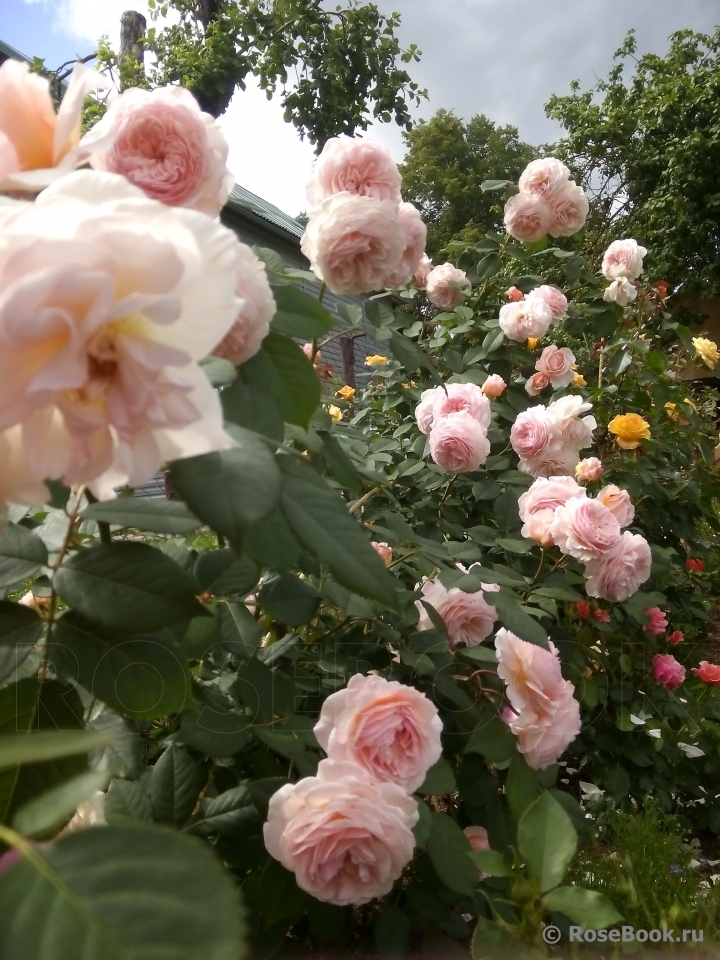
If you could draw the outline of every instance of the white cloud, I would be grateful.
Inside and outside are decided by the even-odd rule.
[[[119,44],[120,28],[120,16],[128,9],[136,10],[149,18],[146,0],[25,0],[26,3],[41,3],[48,11],[52,10],[54,14],[53,23],[53,31],[91,45],[97,42],[101,36],[107,35],[115,47]]]

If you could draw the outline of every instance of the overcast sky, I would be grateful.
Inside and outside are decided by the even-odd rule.
[[[375,0],[382,11],[398,10],[402,16],[400,35],[403,44],[416,43],[423,52],[422,61],[409,67],[413,77],[431,96],[415,113],[428,119],[437,108],[453,109],[463,119],[482,112],[500,124],[516,124],[523,139],[537,144],[555,139],[560,129],[544,116],[544,104],[552,93],[565,93],[574,78],[586,89],[611,69],[613,55],[629,28],[636,29],[640,51],[666,52],[669,34],[683,27],[710,33],[720,22],[720,0]],[[252,86],[236,95],[221,122],[231,146],[230,164],[237,181],[293,215],[305,207],[304,188],[313,148],[300,142],[293,127],[284,123],[279,103],[268,103],[264,94]],[[26,54],[43,56],[50,67],[90,51],[100,34],[107,34],[117,43],[120,13],[129,7],[147,12],[144,0],[0,0],[0,37]],[[399,161],[404,149],[399,128],[380,124],[372,134],[389,146]]]

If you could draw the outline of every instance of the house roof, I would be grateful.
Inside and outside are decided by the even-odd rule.
[[[0,62],[1,62],[7,59],[12,59],[32,63],[32,60],[8,44],[0,40]]]
[[[304,227],[294,219],[272,204],[239,185],[235,184],[231,192],[226,206],[242,214],[249,215],[267,224],[298,242],[304,231]]]

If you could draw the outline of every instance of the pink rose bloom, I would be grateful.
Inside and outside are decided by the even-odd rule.
[[[553,388],[557,390],[568,386],[574,378],[574,372],[575,356],[569,348],[559,348],[552,343],[543,350],[535,365],[537,371],[546,374]]]
[[[562,162],[555,158],[549,157],[531,161],[520,176],[519,187],[521,193],[528,194],[548,200],[561,193],[569,181],[570,171]]]
[[[692,668],[692,672],[705,682],[711,685],[720,685],[720,666],[704,660],[700,662],[698,668]]]
[[[683,633],[679,630],[674,630],[668,638],[668,642],[674,645],[684,641],[684,637]]]
[[[449,642],[453,647],[463,642],[467,646],[476,646],[483,642],[492,632],[497,616],[496,608],[488,604],[484,599],[483,592],[492,592],[498,589],[495,585],[482,585],[482,590],[475,593],[467,593],[456,586],[447,590],[438,579],[432,581],[424,581],[422,588],[422,598],[432,606],[442,618],[447,628]],[[418,631],[433,630],[433,623],[421,601],[416,599],[415,604],[419,612]]]
[[[553,542],[550,533],[550,525],[554,517],[555,510],[572,498],[582,498],[586,492],[571,476],[553,476],[549,478],[541,477],[535,480],[529,489],[520,496],[518,503],[520,517],[524,525],[521,531],[522,536],[531,538],[545,546],[550,546]]]
[[[240,244],[238,256],[236,294],[243,301],[243,306],[233,327],[219,345],[212,351],[214,355],[225,358],[239,366],[258,352],[264,339],[269,332],[270,323],[276,311],[276,305],[268,279],[264,264],[250,248],[244,244]],[[312,345],[306,344],[311,349]]]
[[[580,461],[575,470],[576,477],[580,480],[586,482],[592,482],[598,479],[603,474],[604,469],[600,460],[594,456]],[[611,509],[607,504],[604,505]]]
[[[427,234],[427,229],[417,208],[412,203],[400,203],[398,214],[405,234],[405,248],[399,264],[385,282],[386,287],[394,289],[403,287],[412,280],[424,254]]]
[[[505,295],[508,301],[513,302],[517,302],[524,299],[524,293],[515,286],[512,286],[505,291]]]
[[[463,303],[471,285],[465,272],[447,263],[434,267],[427,277],[426,286],[426,294],[431,304],[444,311],[451,311]]]
[[[327,759],[321,761],[316,775],[282,787],[270,799],[267,821],[262,830],[267,851],[288,870],[294,873],[298,886],[319,900],[341,906],[362,904],[389,893],[407,863],[411,860],[415,843],[412,829],[419,817],[416,801],[399,785],[392,783],[371,784],[364,769],[348,761],[340,762]]]
[[[534,456],[526,458],[521,457],[517,468],[528,475],[536,478],[547,477],[572,476],[579,458],[576,448],[569,446],[565,446],[557,442],[551,442],[541,452]]]
[[[415,410],[415,416],[418,427],[423,434],[428,434],[431,428],[433,421],[433,412],[435,405],[447,395],[442,387],[435,387],[423,391],[419,402]]]
[[[311,268],[333,293],[340,295],[356,295],[384,288],[386,277],[398,267],[406,247],[405,233],[397,211],[397,205],[393,202],[345,192],[329,196],[312,215],[301,240],[301,249],[310,262]]]
[[[600,598],[613,602],[623,602],[629,599],[650,576],[652,561],[650,548],[646,540],[641,536],[625,531],[616,545],[610,552],[588,563],[585,572],[587,577],[586,590],[589,596]]]
[[[623,307],[634,301],[637,297],[637,290],[634,284],[625,278],[620,278],[611,283],[605,290],[603,294],[603,300],[607,302],[614,302]]]
[[[542,285],[533,289],[528,295],[528,299],[535,298],[539,298],[545,301],[551,311],[553,319],[553,324],[559,324],[565,316],[567,312],[568,304],[567,298],[558,288],[548,285]]]
[[[536,512],[529,516],[527,520],[524,524],[521,531],[522,536],[532,539],[545,548],[551,547],[554,543],[551,532],[551,526],[555,515],[553,510],[545,509]]]
[[[518,414],[512,426],[510,434],[510,442],[515,452],[522,458],[532,457],[540,453],[547,445],[550,439],[547,418],[546,408],[542,406],[534,406]]]
[[[496,374],[491,374],[485,381],[482,386],[482,391],[486,397],[493,398],[499,397],[505,390],[507,385],[503,378]]]
[[[525,193],[519,193],[508,200],[505,205],[504,212],[504,223],[507,233],[520,242],[531,243],[539,240],[547,234],[551,223],[551,212],[549,206],[543,198]]]
[[[630,498],[629,492],[620,488],[613,484],[602,488],[597,495],[596,499],[612,512],[618,521],[621,527],[626,527],[634,520],[635,509]]]
[[[550,434],[552,438],[568,448],[575,447],[578,451],[593,444],[593,432],[597,425],[595,418],[590,416],[580,418],[580,414],[584,413],[592,409],[592,404],[584,400],[581,396],[569,395],[552,402],[546,408]]]
[[[374,675],[365,676],[357,674],[351,677],[347,687],[331,695],[324,701],[319,719],[314,728],[316,738],[331,760],[351,761],[361,767],[373,783],[397,783],[408,793],[412,793],[422,784],[428,770],[440,758],[442,751],[440,737],[443,727],[436,707],[423,693],[411,686]]]
[[[70,173],[43,191],[34,203],[13,206],[3,217],[0,239],[0,431],[22,421],[24,451],[32,473],[39,478],[62,478],[68,486],[87,482],[97,497],[108,498],[121,484],[140,485],[154,476],[163,462],[235,446],[224,430],[220,400],[198,364],[230,330],[242,305],[234,293],[239,243],[232,232],[203,214],[154,202],[120,176],[88,170]]]
[[[490,447],[485,428],[470,414],[463,409],[434,420],[430,435],[430,451],[432,460],[448,472],[461,473],[475,471],[487,458],[490,452]]]
[[[650,623],[643,626],[643,630],[656,636],[660,636],[665,633],[668,626],[668,622],[665,613],[658,607],[649,608],[644,611],[650,618]]]
[[[440,394],[433,407],[433,417],[436,422],[454,412],[467,411],[483,428],[488,428],[491,421],[491,410],[489,401],[480,387],[472,383],[451,383],[446,386],[447,393],[441,390]]]
[[[320,154],[313,163],[312,174],[306,190],[308,200],[312,209],[319,208],[324,200],[333,195],[344,192],[400,204],[401,175],[388,149],[376,141],[343,135],[328,140]]]
[[[537,372],[528,379],[525,384],[525,390],[529,396],[533,397],[537,396],[550,385],[550,378],[545,372]]]
[[[483,852],[491,850],[487,830],[482,827],[473,825],[464,828],[463,832],[468,840],[471,848],[473,852]],[[483,870],[478,870],[478,880],[485,879],[488,875]]]
[[[393,549],[385,542],[381,542],[371,541],[371,545],[381,558],[387,567],[392,562],[393,556]]]
[[[33,506],[45,503],[49,498],[49,492],[42,480],[33,474],[27,459],[21,426],[14,426],[0,433],[0,495],[0,533],[5,526],[8,518],[6,503],[14,503]]]
[[[552,312],[544,300],[538,297],[533,299],[527,298],[521,301],[506,304],[501,307],[499,314],[499,325],[507,338],[516,342],[523,342],[530,338],[540,339],[546,334],[552,322]]]
[[[647,249],[640,245],[633,239],[615,240],[610,244],[604,255],[602,263],[602,272],[605,277],[612,281],[624,278],[635,281],[641,274],[643,269],[643,258],[648,253]]]
[[[672,654],[656,654],[653,658],[653,677],[670,690],[677,689],[684,681],[686,674],[686,670],[676,659]]]
[[[506,692],[515,716],[508,716],[510,729],[518,738],[518,748],[532,769],[543,769],[556,762],[581,729],[579,705],[574,696],[574,685],[563,679],[557,650],[551,641],[548,649],[522,640],[502,627],[494,638],[498,664],[498,674],[507,684]]]
[[[559,194],[553,197],[550,202],[550,222],[548,231],[552,237],[566,237],[571,236],[578,232],[584,225],[589,212],[589,203],[582,187],[570,181]]]
[[[83,102],[90,92],[110,87],[111,83],[107,77],[76,62],[57,115],[54,111],[48,80],[30,71],[29,64],[9,58],[0,67],[0,192],[13,190],[35,192],[87,161],[89,150],[79,147]]]
[[[122,175],[151,198],[172,206],[189,207],[215,218],[226,202],[234,180],[227,168],[228,144],[215,118],[202,111],[191,93],[180,86],[165,86],[150,91],[138,88],[127,89],[111,103],[105,115],[83,139],[82,145],[89,148],[98,144],[98,151],[91,155],[90,162],[97,169]],[[101,151],[98,140],[111,137],[109,144]]]
[[[570,498],[565,504],[557,508],[550,529],[551,536],[563,554],[572,556],[585,564],[606,554],[620,541],[621,530],[619,523],[610,511],[597,501],[584,497]]]
[[[423,288],[426,286],[428,277],[431,272],[434,268],[432,261],[427,255],[423,254],[416,268],[414,280],[416,288]]]

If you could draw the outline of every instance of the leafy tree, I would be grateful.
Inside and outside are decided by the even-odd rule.
[[[712,295],[720,290],[720,195],[717,174],[720,145],[720,29],[710,36],[685,30],[673,34],[667,55],[646,54],[635,60],[636,41],[632,30],[615,56],[619,63],[592,89],[581,93],[578,82],[573,82],[569,96],[552,96],[545,109],[549,117],[560,121],[568,133],[552,151],[565,157],[579,174],[585,187],[594,198],[594,218],[588,224],[588,243],[595,254],[611,239],[628,233],[648,246],[650,275]],[[626,74],[628,58],[636,69],[631,77]]]
[[[376,118],[410,128],[409,106],[426,96],[403,67],[421,55],[414,44],[404,51],[394,33],[400,22],[399,14],[383,15],[375,4],[349,0],[345,6],[326,11],[320,0],[170,0],[162,4],[148,0],[154,21],[172,10],[180,15],[177,24],[149,28],[142,44],[158,61],[148,72],[151,85],[181,84],[192,91],[205,111],[217,116],[225,111],[237,87],[244,89],[247,77],[254,74],[270,99],[280,89],[286,120],[295,124],[301,135],[320,146],[331,137],[363,130]],[[119,71],[126,85],[138,85],[144,81],[124,64]]]
[[[480,185],[483,181],[497,179],[517,180],[521,171],[534,154],[534,148],[518,139],[518,130],[511,126],[498,127],[484,115],[476,115],[466,124],[450,111],[440,110],[427,122],[422,122],[402,135],[409,149],[402,168],[404,196],[419,208],[428,227],[428,250],[433,256],[454,238],[475,244],[486,231],[499,228],[502,223],[502,204],[496,193],[482,192]]]

